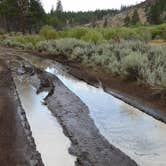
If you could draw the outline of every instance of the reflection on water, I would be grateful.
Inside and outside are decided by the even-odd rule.
[[[42,159],[45,165],[46,166],[74,166],[75,158],[68,153],[68,149],[70,146],[70,142],[67,137],[63,134],[61,127],[56,120],[56,119],[47,108],[47,107],[42,104],[42,99],[48,94],[44,92],[38,95],[36,95],[35,90],[36,92],[35,88],[30,85],[29,80],[23,80],[19,79],[21,80],[16,80],[17,84],[17,87],[22,104],[27,116],[28,121],[29,121],[34,139],[37,146],[37,149],[41,154]]]
[[[80,81],[63,71],[60,64],[56,63],[55,65],[52,61],[46,60],[42,60],[35,57],[35,63],[38,67],[45,68],[49,72],[54,74],[72,91],[81,98],[84,103],[89,107],[91,116],[94,120],[101,133],[106,137],[108,141],[120,149],[135,160],[139,165],[144,166],[166,166],[166,125],[144,113],[132,107],[118,99],[106,93],[102,90],[89,85],[82,81]],[[28,60],[31,61],[34,57],[29,57]]]

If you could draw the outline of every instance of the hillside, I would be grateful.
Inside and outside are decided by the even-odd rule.
[[[97,21],[96,24],[98,27],[102,27],[103,25],[107,23],[107,26],[110,27],[117,27],[127,25],[133,25],[140,24],[144,25],[151,24],[157,24],[164,23],[166,19],[166,3],[163,1],[165,0],[147,0],[143,2],[134,6],[127,7],[123,10],[122,10],[117,14],[111,17],[104,16],[106,17],[102,20]]]

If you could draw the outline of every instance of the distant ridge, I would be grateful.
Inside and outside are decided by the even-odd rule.
[[[127,16],[132,17],[133,14],[135,10],[137,11],[139,18],[139,24],[146,25],[150,24],[148,18],[148,12],[151,7],[151,6],[156,5],[154,4],[158,1],[156,0],[146,0],[146,1],[139,3],[139,4],[127,7],[123,10],[122,10],[118,13],[113,16],[108,16],[104,17],[107,19],[107,26],[110,27],[117,27],[124,26],[125,24],[125,20]],[[103,27],[105,20],[105,19],[101,20],[98,20],[96,23],[97,27]],[[87,25],[87,26],[91,26],[89,25],[91,24]]]

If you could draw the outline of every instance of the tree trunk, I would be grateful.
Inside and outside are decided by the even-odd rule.
[[[25,19],[24,15],[22,11],[20,11],[20,29],[19,27],[20,31],[21,32],[24,34],[25,34]]]

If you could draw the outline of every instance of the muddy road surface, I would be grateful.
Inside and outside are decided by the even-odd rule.
[[[5,166],[17,166],[21,165],[30,166],[32,165],[41,166],[43,165],[39,154],[36,150],[36,147],[33,139],[31,133],[28,123],[25,116],[25,113],[20,104],[20,102],[17,95],[12,77],[11,78],[11,73],[8,68],[4,61],[0,60],[0,165]]]
[[[137,166],[136,162],[107,141],[100,133],[91,117],[90,116],[88,107],[72,92],[55,76],[46,72],[36,69],[32,65],[17,57],[17,54],[9,50],[1,50],[0,57],[0,102],[1,106],[0,111],[0,119],[1,117],[0,126],[0,163],[4,166],[17,166],[22,165],[29,166],[42,166],[43,164],[40,152],[37,152],[36,147],[37,141],[33,138],[33,134],[31,131],[29,123],[27,120],[25,112],[22,107],[14,82],[12,76],[20,77],[22,75],[27,75],[31,81],[32,85],[38,89],[36,93],[40,93],[44,90],[49,91],[45,99],[45,103],[54,115],[54,118],[57,118],[62,128],[64,133],[70,140],[72,144],[69,150],[69,152],[77,157],[75,165],[82,166]],[[20,64],[13,67],[13,64],[18,64]],[[55,164],[56,166],[56,159]]]

